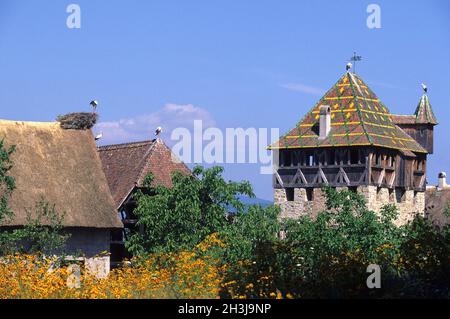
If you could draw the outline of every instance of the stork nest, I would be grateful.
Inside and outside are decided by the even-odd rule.
[[[61,128],[66,129],[72,129],[83,130],[92,128],[96,124],[98,117],[97,113],[80,112],[75,113],[71,113],[64,115],[59,115],[56,120],[60,123]]]

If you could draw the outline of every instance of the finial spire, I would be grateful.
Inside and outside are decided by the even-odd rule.
[[[357,61],[361,61],[362,60],[362,56],[356,54],[356,52],[354,52],[354,55],[350,58],[350,62],[351,61],[354,63],[353,72],[354,73],[356,74],[356,63]]]
[[[414,114],[416,117],[416,123],[419,123],[435,125],[438,123],[431,106],[428,95],[427,96],[428,88],[426,84],[422,83],[421,86],[424,92],[420,99],[419,103],[416,109]]]

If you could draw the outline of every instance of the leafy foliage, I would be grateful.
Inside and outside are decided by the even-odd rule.
[[[12,213],[8,205],[9,197],[10,199],[11,194],[15,188],[15,181],[13,177],[8,174],[11,169],[13,164],[10,157],[15,150],[15,146],[11,146],[7,149],[4,144],[4,140],[0,140],[0,224],[2,224],[6,219],[11,217]]]
[[[57,253],[61,253],[67,240],[70,236],[64,233],[62,224],[64,219],[65,214],[61,214],[55,210],[55,207],[51,205],[42,198],[36,205],[34,210],[36,214],[35,218],[29,210],[27,213],[27,224],[21,229],[16,230],[16,235],[26,243],[20,250],[29,254],[43,253],[47,255]]]
[[[138,219],[137,226],[143,229],[142,233],[133,234],[127,244],[129,251],[136,255],[140,255],[151,252],[170,252],[182,249],[189,249],[203,240],[209,235],[223,229],[227,223],[228,208],[233,207],[238,214],[242,213],[245,207],[243,203],[238,200],[237,195],[243,195],[254,196],[249,182],[226,182],[221,175],[223,170],[220,166],[206,170],[200,167],[194,167],[192,176],[176,172],[173,177],[173,188],[158,186],[150,189],[151,195],[140,192],[136,196],[138,206],[134,212]],[[148,175],[143,186],[151,186],[152,177]]]
[[[245,206],[236,199],[239,194],[253,194],[249,184],[225,182],[221,176],[222,168],[206,169],[196,167],[193,176],[174,175],[172,189],[151,186],[152,176],[145,180],[150,191],[137,195],[138,205],[136,212],[144,232],[132,236],[128,246],[136,255],[147,255],[154,252],[163,253],[192,248],[210,234],[216,234],[224,244],[208,252],[222,261],[223,279],[221,297],[250,298],[307,297],[311,298],[408,297],[449,297],[449,240],[450,228],[438,229],[419,215],[409,224],[399,227],[394,223],[398,215],[396,207],[388,204],[378,213],[368,210],[363,195],[349,191],[338,191],[330,187],[323,188],[326,195],[326,209],[315,218],[304,216],[295,220],[280,220],[278,207]],[[367,268],[371,264],[379,265],[382,271],[382,289],[369,289],[366,284]],[[227,214],[229,207],[234,207],[237,213]]]

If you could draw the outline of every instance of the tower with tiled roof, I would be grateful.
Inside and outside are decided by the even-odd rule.
[[[273,181],[275,202],[281,206],[283,217],[297,217],[304,214],[314,215],[325,208],[325,200],[321,188],[326,185],[338,188],[346,188],[364,194],[370,209],[377,211],[385,204],[392,203],[398,206],[400,213],[399,223],[404,223],[418,213],[423,215],[425,184],[426,160],[430,147],[432,151],[432,135],[424,142],[411,133],[408,128],[398,123],[398,116],[393,116],[388,109],[358,75],[348,71],[337,82],[299,122],[290,131],[269,147],[273,152],[275,166]],[[415,121],[431,127],[437,123],[425,94],[416,110]]]
[[[434,126],[438,124],[437,120],[432,109],[427,92],[428,88],[423,84],[422,85],[424,91],[413,115],[394,115],[393,119],[396,125],[400,127],[411,136],[428,151],[429,155],[433,153],[433,134]]]

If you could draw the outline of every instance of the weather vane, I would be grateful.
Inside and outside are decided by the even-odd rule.
[[[354,54],[350,59],[353,63],[353,70],[356,75],[356,63],[357,61],[361,61],[362,60],[362,56],[358,55],[357,56],[355,51]]]

